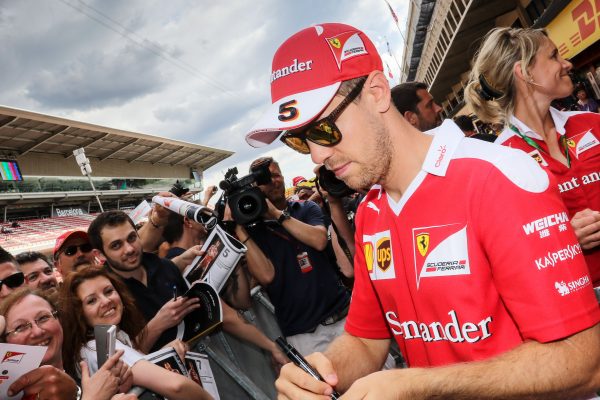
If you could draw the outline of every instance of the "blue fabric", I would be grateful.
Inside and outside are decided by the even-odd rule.
[[[349,294],[340,282],[336,271],[337,267],[324,251],[318,251],[296,240],[280,225],[273,221],[266,221],[248,229],[252,238],[272,262],[275,268],[275,275],[273,281],[265,289],[275,307],[276,318],[284,335],[288,336],[311,331],[325,319],[343,308],[349,300]],[[305,202],[289,202],[288,207],[291,217],[311,225],[324,225],[322,212],[318,205],[310,201]],[[302,273],[296,256],[303,252],[307,252],[312,268],[310,272]]]

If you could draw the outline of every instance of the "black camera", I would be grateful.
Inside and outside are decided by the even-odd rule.
[[[168,190],[177,197],[180,197],[184,195],[189,192],[189,188],[185,188],[177,179],[176,183]]]
[[[219,186],[224,192],[225,199],[231,210],[232,216],[235,222],[241,225],[250,225],[260,220],[262,215],[267,211],[267,206],[265,196],[258,187],[253,185],[253,183],[260,185],[271,183],[271,174],[269,170],[270,160],[258,164],[251,169],[251,173],[238,179],[237,177],[238,171],[235,167],[228,170],[225,175],[225,179],[220,182]]]
[[[318,173],[318,181],[319,185],[331,195],[335,197],[340,198],[354,194],[356,191],[347,186],[344,182],[336,178],[335,173],[329,170],[323,165],[319,168]]]

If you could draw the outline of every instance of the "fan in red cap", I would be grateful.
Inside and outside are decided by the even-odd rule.
[[[367,75],[374,70],[383,70],[382,61],[374,45],[363,32],[351,26],[337,23],[324,23],[303,30],[292,36],[279,47],[273,59],[271,78],[271,92],[272,104],[270,108],[255,125],[246,137],[246,141],[253,147],[261,147],[274,141],[281,132],[300,127],[310,122],[320,115],[336,94],[341,82]]]
[[[302,176],[297,176],[293,178],[292,181],[293,186],[295,187],[299,184],[308,180]]]

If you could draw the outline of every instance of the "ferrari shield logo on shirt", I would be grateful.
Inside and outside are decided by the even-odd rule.
[[[575,154],[578,159],[581,154],[590,149],[599,145],[600,142],[590,130],[573,136],[567,141],[575,141]]]
[[[527,154],[529,155],[541,165],[546,166],[547,168],[548,164],[540,152],[536,149],[535,149],[531,151]]]
[[[344,60],[360,55],[368,54],[363,41],[357,32],[346,32],[333,37],[326,39],[332,52],[337,62],[338,67],[341,71],[341,65]]]
[[[421,256],[425,256],[426,255],[429,248],[429,234],[427,233],[422,233],[416,236],[416,244],[418,249]]]
[[[367,269],[371,280],[395,279],[395,274],[392,245],[391,247],[390,231],[379,232],[373,235],[363,235],[363,250]]]
[[[460,223],[418,228],[413,228],[413,239],[416,283],[418,289],[423,278],[441,277],[461,275],[470,275],[470,270],[467,241],[466,225]]]

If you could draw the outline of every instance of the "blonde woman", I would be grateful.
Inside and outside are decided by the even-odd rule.
[[[556,46],[542,29],[495,28],[487,34],[475,58],[468,85],[465,91],[465,99],[481,120],[494,123],[503,122],[505,126],[495,143],[520,149],[531,155],[545,169],[551,172],[556,179],[561,196],[567,207],[569,215],[542,215],[528,227],[524,227],[525,233],[546,236],[565,229],[565,225],[570,222],[578,238],[581,248],[565,249],[549,249],[550,257],[540,253],[539,268],[553,266],[575,252],[583,251],[595,286],[600,283],[600,115],[587,112],[564,112],[551,107],[551,101],[569,96],[573,90],[573,84],[569,75],[573,64],[562,58]]]

